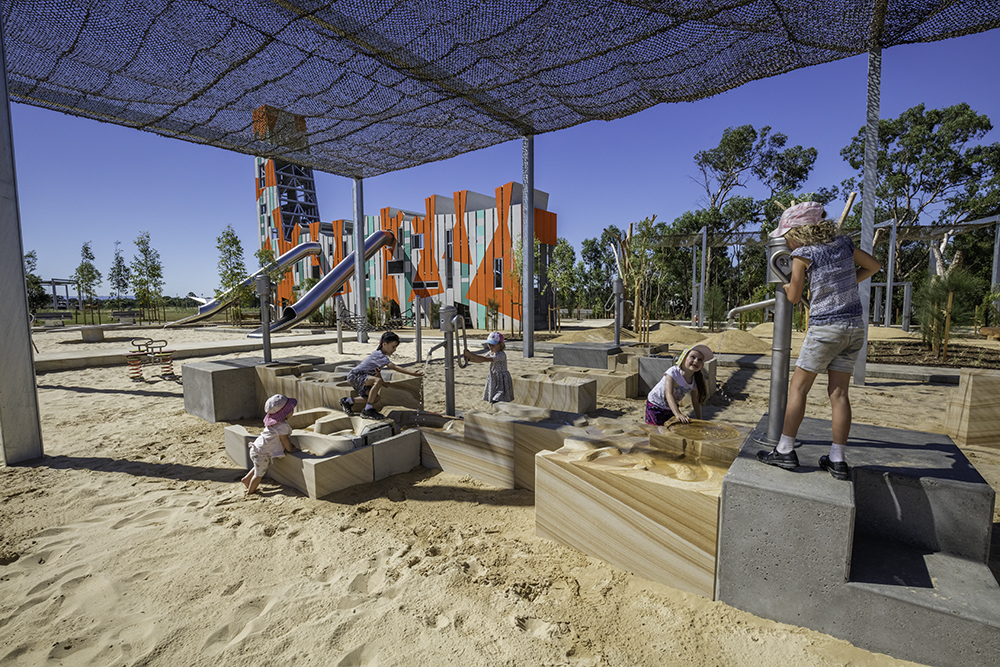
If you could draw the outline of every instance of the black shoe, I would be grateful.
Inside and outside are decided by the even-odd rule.
[[[345,413],[349,416],[354,416],[353,405],[353,401],[348,398],[340,398],[340,404]]]
[[[842,461],[834,462],[830,460],[828,456],[825,455],[820,457],[819,462],[819,466],[822,470],[826,470],[835,478],[839,480],[848,480],[850,469],[846,461]]]
[[[386,418],[379,412],[373,408],[371,409],[365,409],[360,413],[363,418],[374,420],[381,420]]]
[[[757,453],[757,457],[760,462],[788,470],[793,470],[799,465],[797,455],[794,450],[786,454],[780,454],[776,448],[769,451],[762,450]]]

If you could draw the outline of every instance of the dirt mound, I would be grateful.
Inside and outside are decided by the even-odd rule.
[[[725,331],[710,336],[699,342],[706,345],[715,353],[738,354],[769,354],[772,345],[751,333],[734,329]]]
[[[663,322],[655,329],[651,329],[649,338],[651,343],[673,343],[683,345],[688,345],[703,341],[704,335],[693,330],[685,327]]]
[[[582,330],[574,331],[570,331],[550,340],[549,342],[559,344],[583,342],[611,342],[615,340],[613,324],[602,327],[598,327]],[[621,328],[619,340],[636,340],[637,336],[628,329]]]

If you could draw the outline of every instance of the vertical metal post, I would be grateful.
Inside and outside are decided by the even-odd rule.
[[[523,358],[532,358],[534,354],[534,314],[535,310],[534,293],[534,212],[533,135],[526,135],[522,140],[523,181],[522,196],[522,249],[523,271],[522,323],[523,333]]]
[[[1000,221],[995,228],[995,238],[992,269],[991,284],[991,290],[1000,290]],[[1000,307],[1000,300],[993,304],[994,308]]]
[[[271,286],[270,278],[265,272],[255,277],[256,291],[260,301],[260,305],[264,362],[268,364],[272,362],[270,343],[270,314],[269,309]]]
[[[0,339],[4,344],[4,352],[0,356],[0,449],[3,464],[9,465],[43,456],[43,450],[25,282],[23,250],[17,193],[16,174],[2,30],[0,26],[0,83],[0,301],[3,305],[4,317],[0,317]]]
[[[620,346],[620,338],[621,326],[623,318],[623,296],[624,288],[621,276],[616,276],[613,281],[614,315],[615,319],[614,326],[614,342],[615,346]]]
[[[705,295],[707,283],[707,273],[708,269],[706,261],[707,257],[707,226],[703,226],[701,230],[702,240],[701,263],[701,276],[699,294],[699,327],[704,327],[705,317],[704,306],[705,308]]]
[[[450,416],[456,416],[454,378],[454,325],[452,321],[458,310],[452,305],[442,306],[439,312],[440,328],[444,334],[445,342],[445,380],[446,402],[446,414]]]
[[[367,295],[365,249],[365,221],[363,209],[363,186],[361,178],[354,178],[352,189],[353,200],[355,263],[355,291],[358,313],[358,321],[357,342],[368,343],[368,333],[361,324],[367,316]]]
[[[872,254],[874,235],[874,223],[877,201],[876,191],[881,67],[881,51],[880,38],[885,9],[885,1],[876,5],[869,50],[865,146],[863,184],[861,249]],[[855,385],[863,386],[865,382],[868,338],[867,327],[871,297],[870,278],[859,285],[859,295],[862,307],[862,318],[865,323],[865,340],[855,366],[853,381]]]
[[[881,310],[882,304],[882,285],[871,285],[874,292],[872,311],[872,324],[879,324],[882,320],[882,314]]]
[[[790,360],[792,319],[793,310],[782,287],[785,281],[784,277],[774,271],[771,258],[780,252],[787,251],[787,245],[783,237],[768,240],[768,282],[775,285],[775,299],[771,362],[771,375],[769,393],[767,443],[773,446],[777,445],[781,435],[787,403]]]
[[[697,263],[698,249],[696,244],[692,243],[692,285],[691,308],[691,323],[692,327],[696,326],[700,326],[697,310],[698,306],[698,280]]]
[[[335,298],[335,304],[337,328],[337,335],[338,355],[343,355],[343,337],[342,314],[345,310],[342,297],[339,296]]]
[[[416,355],[418,362],[423,359],[422,350],[422,344],[421,319],[422,319],[419,295],[415,295],[413,308],[415,329],[415,333]]]
[[[885,307],[884,326],[889,327],[892,323],[892,300],[894,273],[897,221],[895,218],[891,223],[890,240],[887,273]]]
[[[902,331],[906,332],[910,332],[910,325],[912,305],[912,283],[907,281],[904,285],[904,298],[902,318]]]

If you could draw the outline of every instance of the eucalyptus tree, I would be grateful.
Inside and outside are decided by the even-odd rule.
[[[164,285],[163,274],[163,268],[158,251],[152,247],[150,233],[143,230],[134,242],[137,252],[133,257],[130,269],[131,280],[138,306],[144,309],[151,310],[158,307],[162,299],[162,290]]]
[[[115,253],[113,263],[108,275],[109,285],[113,291],[117,305],[121,307],[122,296],[127,293],[131,280],[131,272],[123,257],[122,251],[120,247],[122,242],[115,240]]]
[[[89,301],[92,306],[96,301],[96,291],[103,278],[101,273],[94,264],[95,258],[91,248],[91,241],[83,243],[81,250],[81,261],[73,275],[73,279],[85,303]],[[86,322],[86,312],[84,312],[84,319]]]
[[[35,250],[31,250],[24,254],[24,266],[28,304],[28,308],[32,312],[45,307],[50,298],[41,283],[41,278],[35,273],[37,269],[37,254]]]
[[[234,322],[238,323],[242,318],[242,307],[251,300],[255,289],[249,285],[245,284],[248,277],[242,244],[233,227],[229,224],[225,227],[216,241],[216,247],[219,252],[218,266],[220,286],[214,291],[217,299],[227,292],[232,299],[231,313]]]

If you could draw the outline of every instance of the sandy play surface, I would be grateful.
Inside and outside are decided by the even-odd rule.
[[[46,457],[37,462],[0,469],[0,663],[4,665],[171,665],[463,666],[856,665],[881,666],[907,664],[820,633],[759,618],[722,604],[658,585],[534,535],[533,493],[496,489],[474,480],[424,468],[314,501],[265,479],[261,496],[244,499],[240,470],[223,455],[223,423],[209,424],[184,412],[182,384],[160,379],[134,385],[121,367],[47,373],[37,377]],[[852,390],[855,422],[938,432],[943,428],[946,400],[955,387],[878,379]],[[768,372],[719,368],[720,390],[705,409],[706,419],[754,426],[766,410]],[[457,408],[480,409],[487,364],[474,364],[457,372]],[[300,354],[320,355],[328,361],[364,356],[374,345],[348,343],[341,358],[332,344],[275,350],[275,358]],[[437,356],[426,381],[427,408],[444,411],[443,361]],[[177,343],[238,338],[226,332],[153,330],[145,334]],[[600,414],[641,422],[643,401],[601,399]],[[993,450],[970,450],[969,457],[995,488],[1000,481],[1000,458]],[[84,348],[66,332],[34,336],[42,354]],[[553,359],[542,352],[529,361],[513,350],[508,354],[513,373],[548,367]],[[825,383],[821,378],[811,394],[810,417],[830,418]],[[414,363],[415,345],[404,343],[393,360]]]

